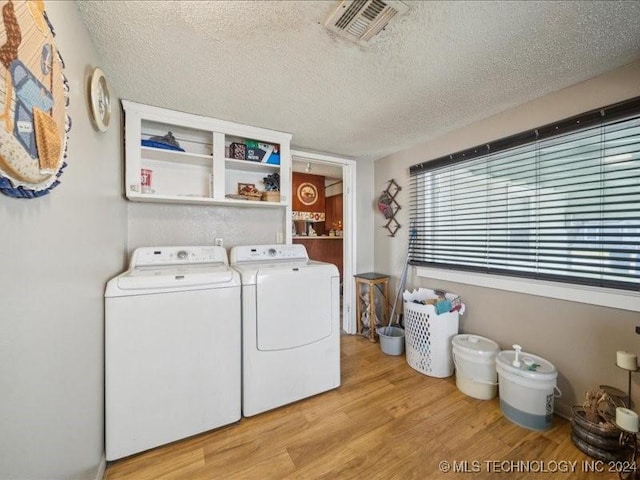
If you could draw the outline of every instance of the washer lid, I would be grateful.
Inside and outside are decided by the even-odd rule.
[[[338,315],[339,290],[338,283],[333,281],[333,269],[329,266],[311,268],[306,266],[303,267],[262,268],[257,272],[255,296],[256,309],[256,345],[258,350],[265,351],[287,350],[317,342],[330,336],[333,330],[333,318]],[[243,292],[243,296],[251,294]]]
[[[161,288],[169,288],[191,286],[200,286],[230,282],[233,278],[233,273],[230,268],[222,263],[216,264],[204,264],[180,266],[150,267],[138,267],[125,273],[117,278],[117,287],[123,290],[131,290]]]
[[[452,340],[453,346],[462,351],[481,356],[495,356],[500,350],[499,345],[494,341],[485,337],[469,334],[458,334]]]
[[[557,377],[557,370],[553,364],[541,357],[521,351],[519,354],[520,367],[514,367],[512,363],[515,359],[515,350],[506,350],[499,353],[496,360],[496,365],[504,370],[523,377],[542,380],[547,379],[553,379]]]

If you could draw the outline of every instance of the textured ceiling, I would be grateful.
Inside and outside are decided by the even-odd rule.
[[[75,2],[101,56],[103,70],[120,98],[293,133],[295,147],[363,159],[377,159],[538,97],[595,76],[640,58],[640,1],[500,2],[496,1],[408,2],[409,12],[391,24],[364,48],[331,35],[321,24],[338,2],[330,1],[79,1]]]

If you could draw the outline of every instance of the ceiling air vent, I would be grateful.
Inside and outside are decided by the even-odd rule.
[[[409,8],[401,2],[396,0],[342,0],[325,22],[325,26],[331,31],[344,38],[361,45],[366,45],[370,39],[383,30],[392,18],[404,14]]]

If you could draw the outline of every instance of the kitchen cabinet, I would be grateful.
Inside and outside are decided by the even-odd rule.
[[[226,121],[122,100],[125,117],[125,195],[131,201],[261,207],[286,207],[289,203],[290,182],[289,175],[291,161],[290,152],[291,134]],[[242,185],[253,186],[259,192],[264,190],[263,178],[276,173],[280,175],[280,197],[274,201],[264,201],[256,194],[247,199],[238,195]],[[235,150],[231,144],[240,144],[247,148],[258,145],[265,154],[262,161],[231,158]],[[158,148],[152,140],[165,136],[170,132],[183,151],[165,148]],[[279,160],[275,155],[279,149]],[[143,182],[143,176],[149,183]]]
[[[325,198],[325,210],[326,214],[325,223],[325,228],[327,231],[338,228],[342,229],[343,223],[343,194],[338,194],[331,196]]]
[[[305,246],[310,259],[330,263],[336,265],[342,279],[343,271],[343,237],[322,236],[314,237],[295,236],[292,240],[294,244],[301,244]]]

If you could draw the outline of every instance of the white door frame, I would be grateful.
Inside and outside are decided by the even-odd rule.
[[[357,230],[356,219],[356,161],[334,156],[291,149],[292,165],[294,159],[301,161],[329,165],[342,168],[343,178],[343,279],[343,328],[346,333],[355,334],[356,330],[355,308],[353,302],[355,298],[355,287],[353,279],[356,266],[356,234]],[[286,215],[286,226],[290,226],[292,221],[292,202],[289,200]],[[292,243],[292,228],[285,228],[287,243]],[[292,169],[290,169],[290,185],[293,185],[292,180]],[[291,199],[294,193],[291,192]]]

